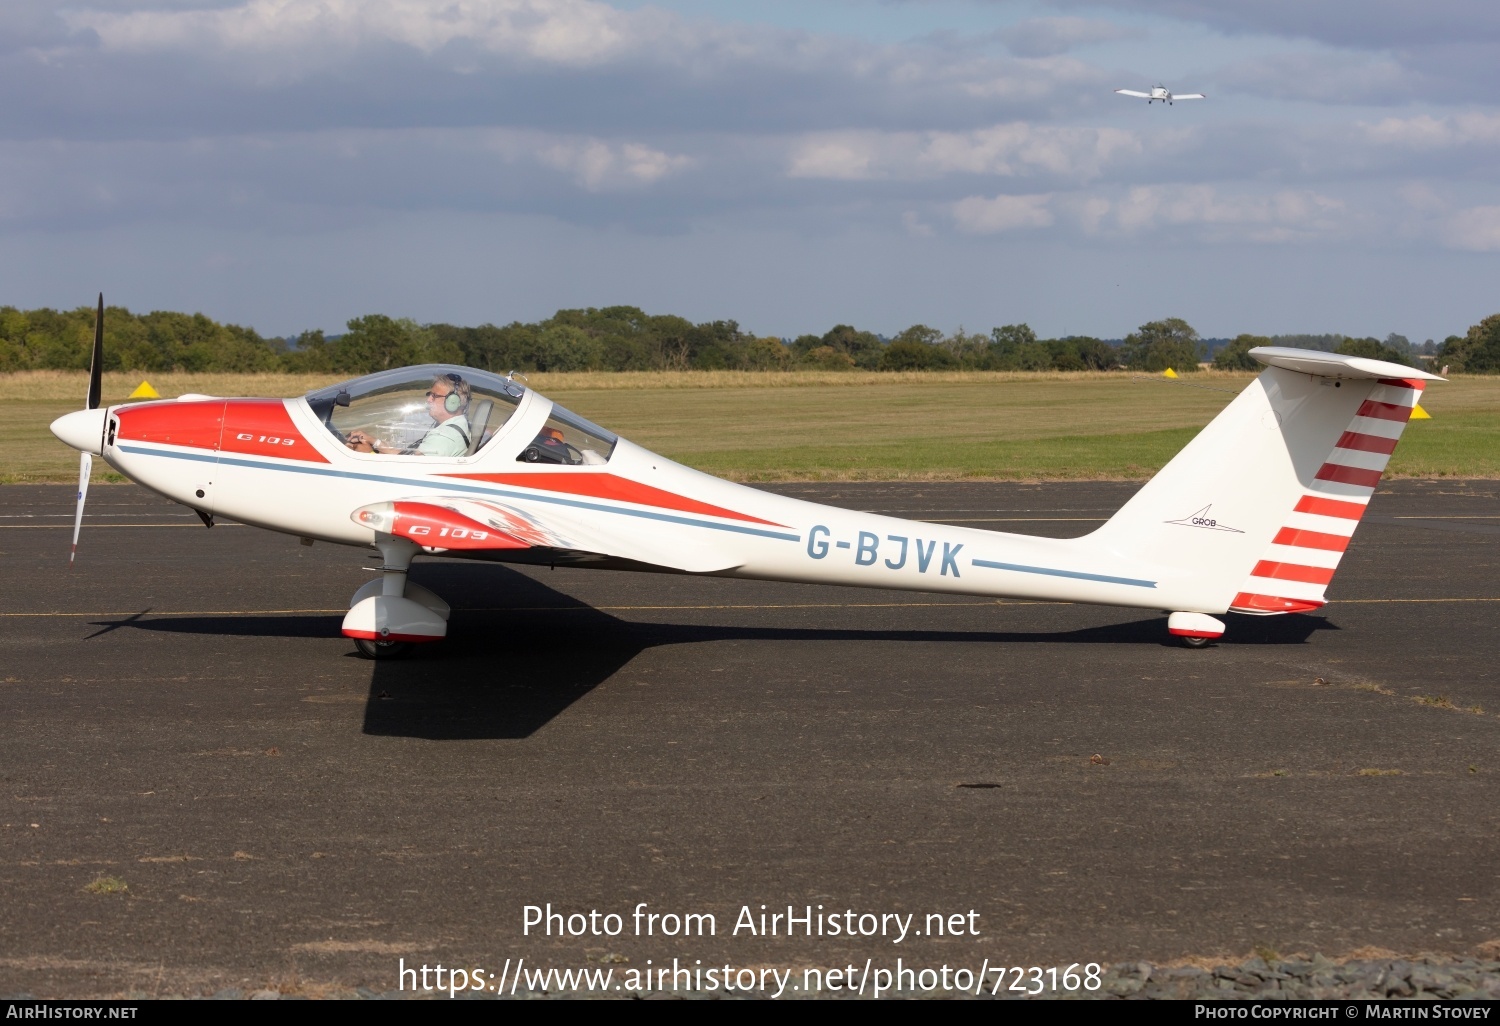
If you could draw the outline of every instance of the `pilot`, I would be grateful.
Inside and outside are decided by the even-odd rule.
[[[397,449],[377,444],[375,440],[360,430],[353,431],[347,436],[346,445],[356,451],[386,454],[416,454],[451,457],[462,456],[470,449],[471,429],[466,417],[471,395],[470,385],[460,374],[446,373],[437,376],[426,394],[426,411],[436,422],[414,449]]]

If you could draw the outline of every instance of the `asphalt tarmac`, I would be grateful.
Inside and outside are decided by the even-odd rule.
[[[338,632],[347,601],[377,557],[227,524],[205,531],[192,514],[132,486],[94,488],[76,568],[66,566],[73,490],[49,485],[0,487],[0,995],[203,994],[230,988],[318,994],[397,990],[399,962],[500,970],[508,958],[532,965],[777,967],[1049,965],[1383,949],[1463,955],[1500,949],[1500,675],[1500,481],[1385,483],[1316,616],[1232,617],[1223,643],[1198,651],[1168,643],[1164,616],[1139,611],[584,570],[536,570],[428,559],[412,575],[453,604],[452,638],[399,663],[366,662]],[[971,484],[783,485],[801,497],[908,517],[1067,537],[1093,529],[1134,490],[1134,484]],[[914,915],[909,936],[788,936],[732,931],[742,909]],[[525,933],[526,905],[623,916],[618,936]],[[642,902],[647,913],[714,914],[714,936],[637,936],[631,913]],[[932,936],[927,915],[960,916],[959,936]]]

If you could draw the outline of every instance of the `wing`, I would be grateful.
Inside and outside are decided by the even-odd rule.
[[[741,564],[739,557],[699,540],[680,536],[660,538],[647,530],[631,530],[623,525],[608,525],[561,508],[550,508],[542,515],[497,500],[462,497],[425,497],[372,504],[355,510],[350,519],[379,533],[408,538],[428,553],[494,551],[536,548],[589,552],[692,573],[705,573],[730,569]]]
[[[1206,98],[1205,94],[1197,93],[1191,94],[1172,94],[1172,100],[1185,100],[1202,99]]]
[[[1116,89],[1115,93],[1138,98],[1152,98],[1151,93],[1125,89]]]

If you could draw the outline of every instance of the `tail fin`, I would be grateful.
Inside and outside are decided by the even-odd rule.
[[[1324,592],[1427,381],[1442,378],[1388,362],[1310,351],[1263,346],[1250,353],[1268,367],[1107,523],[1085,541],[1115,555],[1146,563],[1159,571],[1163,609],[1211,613],[1229,610],[1263,614],[1305,611],[1324,605]]]

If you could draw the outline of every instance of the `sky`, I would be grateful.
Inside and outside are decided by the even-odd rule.
[[[1440,340],[1500,310],[1500,5],[1487,0],[534,0],[3,0],[0,20],[0,305],[80,307],[102,289],[112,305],[193,311],[281,336],[371,313],[460,324],[541,320],[559,308],[624,304],[789,337],[845,323],[891,335],[914,323],[973,331],[1025,321],[1041,335],[1121,336],[1148,320],[1182,316],[1205,336],[1327,332]],[[1157,84],[1209,98],[1165,107],[1114,94]]]

